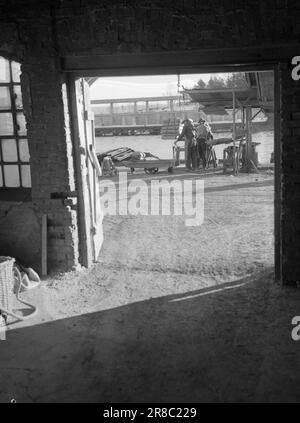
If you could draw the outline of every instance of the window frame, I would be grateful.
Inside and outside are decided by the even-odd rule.
[[[18,108],[16,102],[16,95],[14,87],[19,86],[21,95],[22,95],[21,86],[21,81],[14,81],[13,74],[13,60],[12,60],[1,57],[8,62],[9,72],[9,81],[5,82],[0,82],[0,88],[3,87],[8,88],[10,99],[10,108],[0,109],[0,114],[8,113],[12,115],[13,130],[13,134],[7,135],[2,134],[0,129],[0,170],[3,184],[0,188],[0,198],[9,201],[31,201],[31,191],[32,187],[24,187],[22,179],[22,170],[21,166],[30,166],[30,156],[27,161],[21,161],[20,143],[23,139],[28,141],[27,128],[25,134],[19,134],[20,128],[18,121],[18,114],[20,113],[24,115],[23,98],[22,101],[22,108]],[[19,186],[15,187],[10,187],[6,186],[4,166],[14,165],[18,167]],[[17,161],[6,161],[4,160],[2,140],[15,140],[16,144],[17,157]],[[25,121],[26,123],[26,116]]]

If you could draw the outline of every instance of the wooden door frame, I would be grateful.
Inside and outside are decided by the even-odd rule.
[[[68,93],[70,109],[71,133],[73,150],[74,170],[77,195],[77,204],[78,208],[77,215],[78,228],[79,250],[79,261],[82,266],[87,267],[91,266],[91,256],[89,253],[90,244],[91,246],[89,223],[90,216],[87,216],[86,211],[86,202],[89,202],[88,194],[84,188],[82,181],[82,177],[81,160],[83,152],[81,151],[80,144],[80,136],[78,123],[79,119],[77,106],[76,91],[76,81],[79,77],[72,74],[68,74],[67,77]]]
[[[280,61],[273,59],[277,52],[267,50],[264,56],[255,49],[252,59],[247,52],[236,52],[225,59],[217,52],[207,59],[203,53],[191,52],[185,52],[185,63],[180,53],[175,56],[171,54],[125,55],[128,59],[125,63],[130,63],[124,66],[124,61],[120,55],[73,56],[62,59],[63,70],[69,74],[69,91],[72,99],[72,87],[76,78],[93,76],[100,77],[119,76],[158,75],[182,73],[187,74],[201,73],[230,72],[273,71],[274,77],[274,145],[275,169],[274,227],[275,247],[274,257],[275,261],[275,281],[283,283],[282,272],[282,245],[281,222],[282,211],[281,162],[281,121],[280,116],[281,108]],[[82,243],[86,239],[82,222],[84,218],[82,205],[79,209],[79,223],[82,234],[80,238],[80,249],[84,257],[85,247]],[[80,186],[78,186],[79,203],[85,200],[80,190]],[[71,101],[73,117],[73,121],[77,119],[73,101]],[[290,52],[285,51],[282,60],[286,60]],[[77,180],[80,180],[79,174],[80,170],[76,165]],[[74,131],[75,145],[78,134]],[[74,148],[75,156],[79,153]],[[268,58],[264,61],[260,57]]]

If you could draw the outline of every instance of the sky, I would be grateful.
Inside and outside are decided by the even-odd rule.
[[[91,100],[110,99],[117,99],[161,96],[174,95],[178,95],[178,80],[177,75],[156,75],[154,76],[143,76],[121,77],[107,77],[99,78],[91,87]],[[196,85],[196,84],[200,78],[207,82],[210,78],[211,74],[187,74],[185,75],[180,75],[180,84],[187,88],[191,88]],[[215,74],[219,76],[220,74]]]

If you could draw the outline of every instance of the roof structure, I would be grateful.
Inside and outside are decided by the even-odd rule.
[[[274,97],[274,81],[272,72],[254,72],[246,74],[246,79],[249,87],[243,89],[237,88],[204,89],[184,89],[183,94],[189,96],[192,102],[199,103],[201,109],[206,114],[226,114],[226,109],[232,109],[233,105],[233,92],[235,96],[238,107],[251,106],[255,108],[261,108],[268,112],[273,111]]]

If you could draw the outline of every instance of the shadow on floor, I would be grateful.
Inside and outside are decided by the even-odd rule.
[[[270,179],[253,181],[249,182],[243,182],[239,183],[227,184],[219,186],[205,186],[204,189],[205,193],[216,192],[249,188],[256,188],[272,186],[274,187],[274,179],[272,178]],[[184,174],[173,176],[169,176],[170,182],[171,184],[172,180],[181,180],[181,178],[185,180],[192,180],[194,181],[198,179],[200,180],[204,178],[202,174],[194,174]],[[166,179],[161,177],[155,177],[151,176],[143,177],[143,175],[136,175],[135,178],[128,178],[128,184],[132,180],[136,178],[143,180],[149,185],[151,184],[151,181],[156,180],[160,181],[160,179]],[[120,185],[118,180],[110,178],[110,180],[114,182],[116,187]],[[222,176],[224,175],[213,174],[209,176]]]
[[[274,180],[266,180],[264,181],[249,182],[247,183],[234,184],[219,186],[213,187],[209,187],[205,188],[205,192],[207,193],[212,192],[218,192],[222,191],[233,190],[249,188],[257,188],[261,187],[274,186]]]
[[[246,279],[214,288],[139,302],[116,308],[50,322],[30,327],[8,331],[8,340],[0,343],[0,402],[9,402],[13,397],[19,402],[206,402],[300,401],[300,344],[291,340],[291,318],[300,313],[299,299],[300,291],[275,285],[272,280],[272,276],[269,272],[256,280]]]

